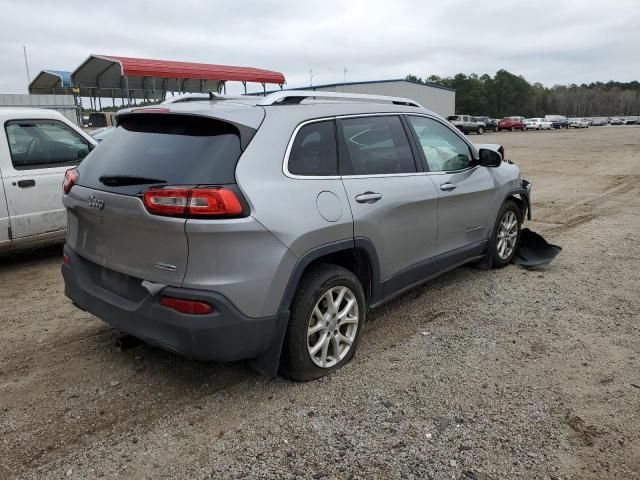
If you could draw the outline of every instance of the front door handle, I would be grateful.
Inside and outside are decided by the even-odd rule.
[[[363,193],[356,196],[355,199],[358,203],[374,203],[381,199],[382,199],[382,194],[368,191]]]
[[[21,188],[23,188],[32,187],[36,185],[36,183],[34,179],[29,179],[25,180],[20,180],[17,182],[17,186]]]
[[[440,189],[443,191],[450,191],[454,190],[457,186],[458,185],[454,184],[448,182],[441,185],[440,184]]]

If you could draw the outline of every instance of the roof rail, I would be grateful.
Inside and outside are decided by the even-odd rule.
[[[247,99],[243,96],[231,96],[218,94],[211,91],[207,93],[190,93],[168,99],[160,103],[164,104],[181,103],[199,101],[231,100],[238,99]]]
[[[257,103],[262,106],[289,104],[300,104],[304,99],[314,98],[359,101],[373,103],[390,103],[396,105],[402,105],[423,108],[418,102],[407,98],[377,95],[316,91],[292,90],[286,91],[282,90],[268,95]]]

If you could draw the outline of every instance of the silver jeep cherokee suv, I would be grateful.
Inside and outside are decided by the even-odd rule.
[[[465,263],[480,262],[485,268],[506,266],[516,251],[523,216],[530,215],[529,185],[515,165],[503,160],[500,145],[473,146],[447,121],[408,99],[285,90],[265,97],[215,97],[209,102],[189,102],[130,109],[118,115],[118,128],[75,169],[67,171],[63,188],[68,217],[68,233],[62,265],[66,295],[78,306],[119,329],[152,344],[201,360],[232,361],[248,358],[257,370],[273,376],[277,371],[294,380],[312,380],[340,368],[353,357],[364,328],[367,311],[414,286]]]

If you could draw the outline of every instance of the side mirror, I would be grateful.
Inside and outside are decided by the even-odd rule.
[[[479,163],[481,166],[490,167],[497,167],[501,165],[502,161],[502,156],[497,152],[493,150],[487,149],[480,149],[479,154],[480,158]]]

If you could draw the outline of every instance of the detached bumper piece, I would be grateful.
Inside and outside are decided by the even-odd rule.
[[[559,246],[550,244],[540,235],[524,227],[521,232],[518,249],[512,262],[526,268],[536,268],[550,263],[563,249]]]
[[[64,253],[66,261],[61,265],[65,284],[65,294],[80,308],[89,312],[117,329],[153,345],[202,361],[234,361],[260,357],[272,350],[273,344],[277,344],[278,355],[282,333],[282,324],[286,325],[288,312],[264,318],[251,318],[244,315],[225,297],[215,292],[168,287],[153,295],[140,285],[142,280],[111,271],[80,256],[65,245]],[[176,305],[163,305],[162,299],[168,297],[211,306],[210,312],[184,313],[176,310]],[[116,275],[117,282],[110,281]]]

